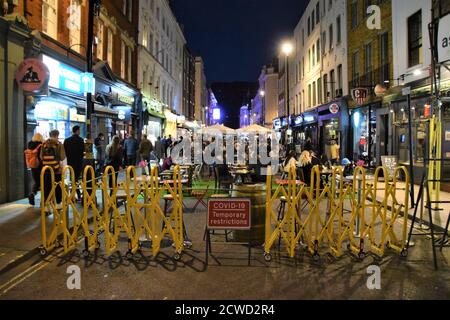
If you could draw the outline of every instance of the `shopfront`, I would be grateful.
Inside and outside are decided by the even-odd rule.
[[[377,145],[377,112],[380,107],[381,109],[381,102],[367,105],[352,110],[351,116],[352,136],[352,144],[351,149],[353,152],[352,160],[356,162],[362,160],[367,167],[376,167],[378,162]],[[388,141],[383,141],[384,145]]]
[[[160,102],[155,99],[149,99],[143,96],[144,125],[143,128],[143,134],[146,134],[149,139],[154,145],[158,137],[162,137],[163,130],[165,122],[165,117],[163,113],[163,106]]]
[[[167,109],[165,109],[164,114],[166,121],[164,131],[164,136],[168,137],[170,134],[172,138],[172,140],[178,139],[179,134],[178,129],[179,125],[181,125],[185,122],[185,118],[184,116],[180,116],[174,113]]]
[[[57,129],[60,133],[59,137],[61,141],[71,136],[73,127],[77,125],[81,127],[81,136],[86,138],[86,132],[85,99],[84,94],[86,85],[83,82],[84,72],[72,67],[46,55],[43,55],[42,61],[46,65],[50,72],[49,83],[49,90],[47,96],[35,97],[34,114],[34,132],[42,134],[47,140],[51,131]]]
[[[318,115],[318,131],[319,135],[318,140],[318,152],[322,155],[326,155],[329,160],[336,159],[336,155],[341,159],[348,156],[348,151],[349,145],[348,141],[349,123],[348,105],[345,99],[341,99],[334,102],[319,107],[317,111]]]

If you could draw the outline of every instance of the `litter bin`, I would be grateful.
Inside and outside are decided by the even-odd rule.
[[[254,245],[262,245],[265,241],[265,228],[266,206],[266,184],[247,184],[243,185],[233,185],[232,198],[243,198],[251,200],[251,231],[243,230],[234,231],[233,235],[233,239],[238,242],[250,242]]]

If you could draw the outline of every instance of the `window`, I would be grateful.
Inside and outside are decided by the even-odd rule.
[[[357,0],[353,0],[351,7],[351,24],[352,28],[356,28],[358,25],[358,4]]]
[[[358,51],[354,53],[353,52],[352,59],[352,76],[353,80],[357,80],[355,79],[359,78],[359,53]]]
[[[316,58],[318,64],[320,61],[320,39],[321,38],[317,39],[316,46]]]
[[[44,0],[42,3],[42,31],[49,36],[57,40],[57,27],[58,5],[58,0]]]
[[[70,10],[71,18],[69,26],[69,44],[70,48],[80,53],[81,45],[80,47],[81,41],[81,4],[79,0],[70,0]]]
[[[341,30],[341,17],[340,14],[337,18],[337,44],[340,44],[342,39]]]
[[[107,52],[107,61],[110,67],[113,68],[113,34],[111,29],[108,29],[108,35]]]
[[[335,70],[331,70],[330,72],[330,76],[331,92],[331,97],[334,98],[335,96],[335,89],[336,85],[335,80]]]
[[[341,63],[338,67],[337,84],[337,89],[340,91],[339,96],[341,96],[344,94],[342,93],[343,87],[343,75],[342,70],[343,72],[342,65]]]
[[[318,104],[322,104],[322,80],[320,77],[317,82],[317,86],[318,100]]]
[[[304,78],[305,72],[305,66],[304,57],[302,57],[302,80]]]
[[[322,35],[322,55],[325,55],[326,45],[326,32],[323,32]]]
[[[120,70],[121,78],[124,79],[125,79],[125,75],[126,61],[126,46],[124,42],[122,40],[121,43],[121,59]]]
[[[128,9],[127,7],[128,15],[128,19],[131,23],[132,22],[132,18],[133,4],[133,0],[128,0]]]
[[[333,44],[334,39],[333,38],[334,34],[333,30],[333,26],[332,23],[329,27],[329,50],[332,51],[333,49],[333,48],[334,42]]]
[[[323,77],[323,81],[324,95],[325,102],[328,102],[329,101],[328,97],[329,99],[328,84],[328,75],[325,74]]]
[[[157,7],[156,12],[157,21],[160,21],[160,9],[161,8]]]
[[[382,69],[382,79],[381,79],[383,82],[390,79],[389,74],[389,53],[388,49],[389,43],[388,32],[386,32],[380,36],[380,65]]]
[[[316,98],[316,82],[313,82],[312,86],[313,96],[313,105],[314,107],[317,103]]]
[[[153,47],[154,42],[154,38],[152,33],[150,33],[149,42],[149,50],[152,55],[154,55],[154,45]]]
[[[156,49],[155,56],[158,61],[161,62],[160,57],[159,41],[156,41],[156,45],[155,47]]]
[[[408,18],[408,66],[413,67],[422,63],[422,12],[420,9],[418,12]]]
[[[315,12],[313,9],[311,16],[311,31],[313,31],[315,27]]]
[[[312,107],[311,106],[312,100],[311,84],[309,84],[308,87],[308,108]]]
[[[304,29],[302,29],[302,45],[304,48],[305,44],[305,36]]]
[[[316,23],[318,24],[320,21],[320,2],[317,2],[316,7]]]
[[[329,0],[328,3],[328,10],[331,10],[332,8],[332,6],[333,0]]]
[[[127,66],[127,78],[130,83],[132,80],[132,51],[131,47],[127,47],[128,54],[127,55],[128,59]]]
[[[366,74],[369,74],[372,70],[372,43],[369,43],[365,45],[365,65],[364,70]]]
[[[369,16],[369,13],[367,13],[367,9],[370,5],[371,6],[372,3],[371,2],[373,1],[369,0],[364,0],[364,7],[365,13],[363,13],[367,16]]]
[[[307,22],[308,24],[307,29],[308,27],[307,32],[308,30],[308,36],[310,36],[311,30],[311,20],[309,16],[308,18],[308,22]]]
[[[311,58],[311,49],[308,49],[308,71],[311,71],[312,67]]]
[[[316,53],[315,46],[314,44],[312,47],[312,58],[311,56],[312,67],[314,67],[316,58],[315,57],[316,54],[315,51]]]
[[[100,21],[98,25],[97,42],[97,57],[99,60],[103,60],[104,58],[104,28],[105,30],[104,24]]]
[[[144,25],[142,35],[142,45],[146,48],[148,49],[148,29],[147,25]]]

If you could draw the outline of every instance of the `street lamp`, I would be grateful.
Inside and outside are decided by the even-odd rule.
[[[285,62],[286,84],[286,112],[287,110],[286,116],[288,124],[288,127],[287,134],[291,133],[290,114],[290,102],[289,81],[289,57],[292,53],[293,51],[293,47],[292,43],[287,41],[283,43],[281,48],[282,52],[285,56]]]
[[[265,127],[265,96],[266,94],[264,90],[260,90],[260,95],[262,99],[262,122],[261,122],[264,127]]]

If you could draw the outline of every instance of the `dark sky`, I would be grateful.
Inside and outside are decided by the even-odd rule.
[[[256,81],[263,65],[269,63],[276,56],[281,41],[292,34],[309,0],[172,0],[174,10],[180,24],[184,25],[184,33],[189,46],[193,52],[202,56],[205,61],[205,68],[208,83],[227,81]]]

